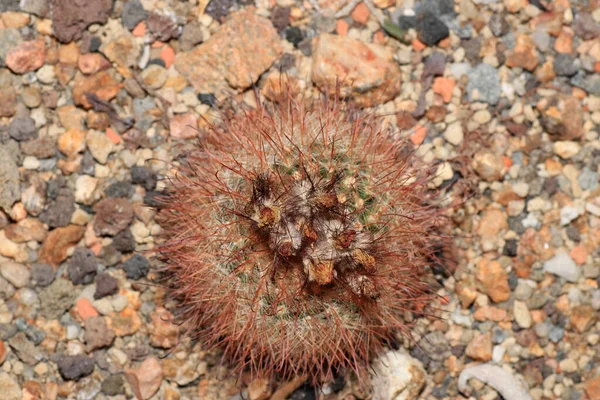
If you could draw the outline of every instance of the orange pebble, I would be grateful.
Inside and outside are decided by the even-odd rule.
[[[341,19],[339,20],[337,20],[336,27],[336,33],[340,36],[346,36],[348,32],[349,27],[347,22]]]
[[[427,133],[427,128],[419,124],[414,127],[414,132],[410,135],[410,139],[413,144],[418,146],[422,143]]]
[[[357,22],[362,25],[365,25],[367,22],[370,14],[367,5],[361,1],[354,9],[351,14],[351,17]]]
[[[121,141],[121,139],[117,132],[115,131],[111,128],[107,128],[106,130],[106,134],[113,144],[118,145]]]
[[[416,51],[420,52],[424,50],[427,46],[422,42],[417,39],[414,39],[412,43],[413,49]]]
[[[585,264],[587,260],[587,252],[584,246],[577,246],[571,250],[569,254],[571,258],[575,261],[576,264],[581,265]]]
[[[452,93],[455,85],[455,80],[451,78],[441,77],[436,77],[433,84],[433,89],[434,93],[439,94],[442,98],[445,103],[449,103],[452,97]]]
[[[385,37],[384,33],[380,30],[376,32],[373,37],[373,43],[378,44],[385,44]]]
[[[144,21],[142,21],[134,28],[132,32],[133,36],[139,37],[143,37],[146,33],[147,29],[146,25]]]
[[[164,61],[166,69],[167,68],[169,68],[172,64],[174,62],[175,54],[174,50],[169,46],[167,45],[162,48],[159,57]]]
[[[502,160],[504,164],[506,169],[508,170],[512,165],[512,160],[511,158],[506,156],[502,156]]]
[[[95,317],[99,315],[98,313],[87,298],[82,297],[77,301],[76,305],[77,311],[80,317],[84,321],[88,319],[88,318]]]

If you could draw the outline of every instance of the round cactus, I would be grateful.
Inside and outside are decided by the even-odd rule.
[[[192,335],[207,347],[218,346],[235,371],[249,370],[253,376],[288,378],[304,374],[314,383],[328,381],[338,370],[351,369],[360,374],[388,339],[399,333],[409,334],[413,317],[427,314],[427,307],[436,296],[430,267],[439,253],[441,237],[436,233],[443,213],[436,191],[431,189],[432,167],[419,163],[411,144],[397,138],[374,116],[352,109],[337,101],[319,100],[308,103],[289,96],[276,105],[266,105],[225,117],[223,123],[204,131],[195,149],[187,153],[168,182],[158,216],[164,241],[156,250],[164,265],[163,271],[169,293],[177,302],[177,313]]]

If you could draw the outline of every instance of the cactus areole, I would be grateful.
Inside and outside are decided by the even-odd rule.
[[[289,95],[278,103],[223,116],[224,122],[201,133],[196,149],[187,153],[169,180],[157,214],[162,230],[162,243],[155,249],[164,266],[161,271],[171,298],[177,300],[175,312],[195,339],[208,347],[218,346],[234,371],[250,371],[252,376],[289,378],[305,374],[314,384],[330,380],[337,371],[351,369],[360,375],[389,338],[400,333],[408,335],[415,316],[426,315],[430,302],[435,298],[430,267],[435,260],[440,241],[438,229],[443,212],[435,190],[431,190],[432,168],[419,162],[410,143],[396,138],[390,129],[383,129],[379,119],[333,100],[300,101]]]

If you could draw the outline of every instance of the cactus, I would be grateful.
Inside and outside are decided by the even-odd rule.
[[[314,383],[329,381],[337,371],[350,369],[362,375],[371,358],[397,333],[409,335],[414,316],[427,315],[428,305],[436,298],[430,265],[439,253],[440,235],[436,233],[444,211],[429,183],[435,169],[419,162],[410,143],[394,137],[375,116],[354,109],[336,100],[302,101],[288,95],[280,102],[224,116],[224,122],[205,131],[194,150],[187,153],[166,186],[158,215],[163,241],[155,250],[164,264],[162,271],[169,294],[177,301],[176,312],[194,337],[208,348],[219,347],[235,372],[250,371],[253,377],[289,378],[304,374]]]

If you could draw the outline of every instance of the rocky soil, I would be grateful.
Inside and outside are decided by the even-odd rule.
[[[0,0],[0,397],[7,400],[34,399],[343,399],[600,399],[600,138],[600,4],[599,0],[362,0],[256,0]],[[207,123],[218,122],[216,108],[233,103],[255,107],[255,89],[267,99],[279,93],[282,73],[295,89],[311,98],[333,90],[341,77],[341,94],[359,106],[377,109],[385,124],[411,140],[424,160],[440,162],[434,186],[468,186],[464,203],[452,215],[458,265],[438,291],[445,300],[438,317],[417,322],[415,342],[405,341],[374,362],[371,380],[361,384],[349,374],[315,391],[300,378],[287,383],[232,378],[218,354],[186,339],[164,306],[163,290],[151,284],[156,261],[145,257],[159,231],[151,207],[180,145],[190,143]]]

